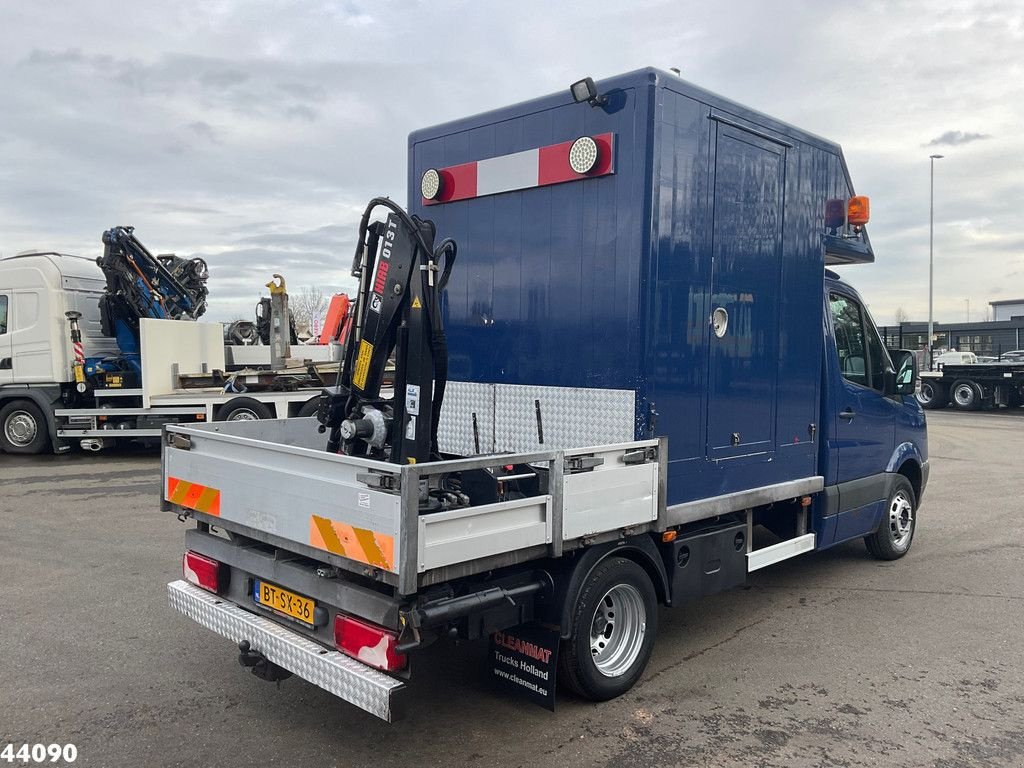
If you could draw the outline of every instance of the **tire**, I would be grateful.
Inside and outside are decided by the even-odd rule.
[[[321,398],[318,396],[311,399],[302,405],[297,414],[297,417],[309,417],[317,415]]]
[[[964,411],[975,411],[981,409],[983,396],[981,389],[976,383],[968,380],[957,380],[952,386],[950,394],[954,408]]]
[[[888,498],[883,518],[877,531],[863,539],[870,554],[877,559],[891,561],[903,557],[910,549],[916,529],[917,515],[917,505],[916,496],[909,480],[902,475],[898,475]]]
[[[0,408],[0,449],[11,454],[39,454],[48,449],[50,442],[47,422],[38,406],[30,400],[21,399],[11,401]]]
[[[638,681],[650,658],[657,630],[657,598],[652,582],[644,569],[633,561],[620,557],[610,557],[597,565],[582,587],[573,608],[570,637],[563,642],[559,662],[560,679],[575,694],[594,701],[605,701],[625,693]]]
[[[928,409],[941,409],[947,407],[950,400],[949,392],[946,387],[940,382],[922,379],[919,390],[916,395],[918,401],[923,408]]]
[[[222,406],[218,414],[218,421],[251,421],[272,418],[273,414],[268,406],[254,399],[246,397],[239,397],[232,400]]]

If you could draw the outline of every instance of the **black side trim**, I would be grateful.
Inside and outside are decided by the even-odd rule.
[[[887,499],[896,473],[883,472],[878,474],[830,486],[825,488],[827,503],[826,515],[829,516],[861,507],[876,501]]]

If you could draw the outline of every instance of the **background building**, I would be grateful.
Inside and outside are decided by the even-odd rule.
[[[992,319],[996,321],[1005,320],[1011,320],[1015,318],[1024,318],[1024,299],[1017,299],[1013,300],[1006,300],[994,301],[988,302],[992,309]]]
[[[1024,349],[1024,301],[1016,302],[1020,309],[1012,319],[979,322],[935,323],[934,327],[936,338],[933,347],[936,354],[949,350],[971,351],[976,354],[996,357],[1012,350]],[[886,346],[893,349],[923,350],[927,348],[927,322],[906,322],[893,326],[883,326],[879,328]],[[993,310],[997,303],[1009,305],[1009,302],[993,302]]]

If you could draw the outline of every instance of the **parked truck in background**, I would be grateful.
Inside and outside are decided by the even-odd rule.
[[[304,386],[276,391],[245,392],[247,379],[258,380],[260,376],[239,376],[228,393],[220,386],[183,389],[182,376],[228,370],[222,324],[141,317],[123,304],[111,313],[122,318],[134,314],[135,328],[103,329],[101,303],[110,293],[107,281],[95,260],[53,252],[27,252],[0,260],[0,452],[29,454],[68,451],[75,443],[88,450],[99,450],[122,439],[159,438],[163,425],[170,423],[297,416],[312,413],[318,388]],[[265,347],[244,347],[233,356],[251,363],[269,357]],[[325,360],[330,347],[303,347],[301,353]],[[76,316],[78,340],[74,340],[69,312]],[[125,353],[120,344],[133,345],[135,352]]]
[[[1024,404],[1024,361],[1015,362],[1011,359],[993,362],[965,362],[958,360],[950,362],[940,361],[937,370],[921,372],[917,397],[922,406],[928,409],[943,409],[950,405],[956,410],[969,411],[1001,407],[1016,408]],[[972,353],[956,353],[957,357],[968,354],[973,357]]]
[[[578,695],[604,701],[630,690],[648,663],[657,631],[657,603],[674,606],[745,583],[749,573],[803,553],[862,538],[872,556],[893,561],[910,550],[929,473],[925,420],[914,394],[916,367],[912,352],[887,352],[860,295],[827,266],[873,262],[866,198],[856,196],[839,146],[656,70],[646,69],[524,103],[415,132],[409,138],[409,217],[396,211],[360,230],[356,269],[361,281],[352,351],[338,386],[325,392],[318,420],[331,431],[331,451],[315,419],[167,427],[163,450],[163,506],[194,526],[185,533],[184,578],[167,585],[172,607],[239,645],[239,662],[267,681],[295,674],[386,720],[393,718],[417,651],[436,640],[490,638],[492,677],[512,689],[551,702],[556,676]],[[402,315],[396,359],[395,398],[366,399],[384,313],[396,305]],[[416,346],[425,291],[440,291],[445,345]],[[459,263],[435,285],[440,268],[430,249],[433,232],[458,244]],[[431,404],[441,402],[435,452],[431,445]],[[424,359],[432,360],[433,382],[423,381]]]

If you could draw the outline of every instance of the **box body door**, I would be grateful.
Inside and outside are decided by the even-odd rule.
[[[708,353],[707,458],[720,459],[773,452],[775,441],[775,414],[779,369],[780,295],[786,152],[785,146],[726,123],[716,122],[716,138],[712,169],[713,208],[711,305]]]

